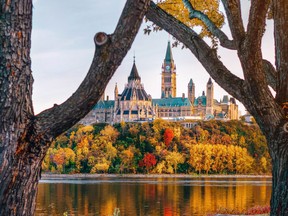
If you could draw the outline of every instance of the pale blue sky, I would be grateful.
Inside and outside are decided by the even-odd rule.
[[[107,1],[99,0],[84,0],[80,2],[79,0],[36,0],[34,2],[32,44],[32,52],[31,52],[34,81],[33,100],[36,113],[51,107],[55,103],[59,104],[65,101],[75,91],[82,81],[90,66],[94,52],[94,45],[93,38],[96,32],[103,31],[109,33],[113,32],[126,0],[111,0]],[[144,22],[131,49],[125,58],[108,85],[105,94],[109,95],[110,99],[114,99],[114,86],[117,81],[119,92],[123,90],[132,67],[133,61],[133,53],[135,50],[136,58],[136,65],[147,93],[152,95],[152,98],[159,98],[161,94],[161,66],[163,62],[169,36],[165,31],[150,34],[150,36],[144,35],[143,28],[146,24]],[[196,96],[200,96],[203,90],[206,90],[206,85],[209,75],[188,49],[174,48],[172,50],[175,63],[177,67],[177,96],[181,96],[183,92],[187,97],[187,85],[191,77],[196,85]],[[238,76],[242,76],[242,72],[235,51],[228,51],[220,49],[219,52],[223,61],[232,72]],[[274,51],[272,37],[272,22],[269,21],[266,33],[263,40],[263,56],[274,63]],[[219,100],[226,92],[214,82],[214,97]],[[247,17],[248,9],[243,7],[244,17]],[[242,115],[245,109],[241,106]],[[226,26],[223,30],[227,31]],[[246,4],[250,3],[246,0]]]

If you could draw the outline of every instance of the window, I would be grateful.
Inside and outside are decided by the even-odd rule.
[[[171,77],[165,77],[164,80],[165,83],[169,82],[170,84],[171,80]]]

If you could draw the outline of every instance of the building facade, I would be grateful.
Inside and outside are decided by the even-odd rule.
[[[152,100],[151,96],[147,94],[141,81],[141,77],[139,76],[137,68],[135,62],[135,58],[134,61],[131,72],[128,78],[128,82],[123,90],[122,94],[118,94],[118,88],[116,84],[114,92],[115,96],[114,109],[114,117],[113,122],[119,122],[123,121],[127,122],[138,121],[146,121],[151,120],[156,117],[155,107],[152,106]]]
[[[123,92],[120,94],[116,83],[114,91],[114,100],[104,100],[104,97],[97,103],[93,109],[85,118],[81,120],[81,123],[86,124],[91,124],[99,122],[113,123],[122,121],[126,122],[149,121],[158,118],[174,121],[180,120],[199,119],[207,120],[212,119],[228,120],[231,119],[238,119],[238,106],[235,99],[225,95],[223,97],[220,101],[214,99],[214,85],[212,80],[210,77],[206,85],[206,93],[203,91],[202,95],[196,98],[195,95],[195,90],[196,86],[192,79],[188,82],[187,94],[187,98],[183,92],[182,97],[176,97],[176,65],[173,58],[170,42],[168,42],[165,58],[161,70],[161,98],[157,99],[152,99],[152,97],[146,93],[137,69],[135,62],[135,56],[130,74],[128,78],[128,82],[125,86]]]

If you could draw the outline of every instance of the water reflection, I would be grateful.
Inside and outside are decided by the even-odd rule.
[[[215,212],[218,208],[223,207],[233,209],[243,209],[256,205],[264,205],[269,203],[271,188],[271,179],[267,178],[263,178],[247,179],[243,178],[239,179],[235,178],[231,179],[200,178],[190,179],[158,178],[151,179],[143,178],[136,179],[134,178],[113,178],[103,178],[98,180],[56,181],[40,181],[38,194],[36,215],[62,215],[66,212],[70,215],[95,215],[108,216],[112,215],[115,208],[120,208],[121,216],[137,215],[149,215],[153,216],[166,215],[164,216],[204,215],[208,212]]]

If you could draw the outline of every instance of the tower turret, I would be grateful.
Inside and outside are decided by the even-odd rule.
[[[174,63],[170,41],[168,41],[164,62],[162,65],[162,73],[161,92],[161,98],[170,97],[176,97],[176,66]]]
[[[213,116],[213,108],[214,92],[214,86],[212,81],[210,77],[209,79],[206,86],[207,99],[206,100],[206,114],[212,114]]]
[[[114,94],[115,108],[118,108],[119,103],[118,94],[119,94],[118,89],[117,83],[116,82],[114,90]]]
[[[188,84],[188,98],[193,106],[194,103],[195,95],[195,84],[194,84],[192,79],[191,78]]]

